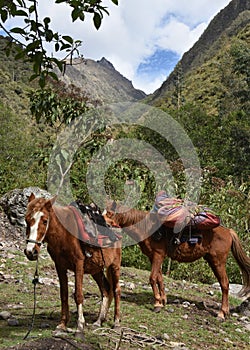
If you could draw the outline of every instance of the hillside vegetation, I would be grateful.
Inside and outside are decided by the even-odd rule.
[[[169,77],[162,85],[148,100],[151,104],[167,111],[179,121],[188,133],[197,149],[202,166],[214,166],[216,175],[223,178],[229,175],[242,179],[249,180],[250,166],[250,126],[249,122],[250,102],[250,13],[249,2],[234,0],[215,17],[196,44],[185,54]]]

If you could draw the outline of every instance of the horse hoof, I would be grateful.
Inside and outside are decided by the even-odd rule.
[[[56,337],[65,336],[67,334],[67,330],[62,328],[56,328],[52,333],[54,334],[52,335]]]
[[[154,307],[154,310],[152,310],[156,313],[157,313],[161,312],[162,308],[163,307]]]
[[[121,328],[120,324],[114,324],[112,328],[112,329],[116,330],[120,330]]]
[[[226,319],[224,315],[222,317],[219,313],[217,316],[218,321],[224,322]]]
[[[92,326],[98,328],[102,326],[101,322],[97,321],[93,323]]]
[[[75,333],[75,338],[81,340],[85,340],[85,338],[83,332],[77,331]]]

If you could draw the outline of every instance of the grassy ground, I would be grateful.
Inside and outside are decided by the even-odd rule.
[[[236,315],[223,322],[219,321],[215,316],[220,302],[220,293],[213,291],[212,287],[208,285],[191,284],[183,281],[176,281],[165,277],[165,281],[168,292],[168,303],[161,313],[153,313],[153,298],[151,288],[148,283],[149,272],[131,268],[122,268],[121,278],[122,292],[121,310],[122,314],[122,324],[123,337],[112,329],[113,305],[109,313],[109,318],[102,329],[95,329],[90,325],[96,320],[99,308],[100,298],[98,289],[90,276],[84,275],[84,287],[85,299],[84,314],[87,324],[85,334],[85,342],[91,345],[93,349],[139,349],[143,347],[147,349],[169,348],[176,348],[183,346],[191,350],[200,349],[249,349],[250,333]],[[0,275],[1,279],[0,292],[0,311],[8,310],[19,323],[15,326],[9,326],[6,320],[0,320],[0,349],[5,349],[32,341],[40,342],[45,338],[50,339],[60,317],[60,300],[56,274],[51,260],[44,252],[39,262],[39,276],[42,283],[37,284],[36,291],[36,309],[34,325],[27,340],[22,340],[27,333],[32,320],[34,297],[32,280],[35,270],[35,262],[28,262],[21,251],[7,253],[7,257],[0,258]],[[70,274],[70,301],[71,319],[69,327],[74,328],[76,324],[76,310],[73,298],[73,276]],[[231,297],[230,302],[231,307],[239,305],[241,301]]]

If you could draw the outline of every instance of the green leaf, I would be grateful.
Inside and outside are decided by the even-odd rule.
[[[35,6],[33,5],[32,4],[29,8],[29,12],[30,14],[34,12],[35,10]]]
[[[24,29],[17,27],[15,27],[11,29],[10,32],[13,33],[24,35],[26,34]]]
[[[43,20],[46,25],[50,23],[51,21],[51,19],[49,17],[45,17]]]
[[[100,28],[101,24],[102,18],[99,13],[95,13],[93,19],[94,24],[97,30]]]
[[[59,42],[55,43],[55,50],[56,52],[59,51],[60,47],[59,43],[57,43]]]
[[[80,9],[76,8],[72,11],[71,16],[74,23],[75,19],[76,21],[79,16],[79,10]]]
[[[43,71],[40,75],[39,82],[39,86],[42,88],[44,88],[46,83],[45,75]]]
[[[60,51],[67,50],[65,49],[71,48],[71,45],[69,44],[65,44],[61,45]]]
[[[34,74],[30,76],[29,81],[33,81],[35,79],[39,76],[38,74]]]
[[[62,40],[63,39],[71,44],[73,44],[73,38],[69,36],[62,36]]]
[[[7,11],[3,9],[2,11],[1,9],[1,19],[3,23],[8,19],[8,12]]]
[[[51,71],[49,71],[48,74],[50,76],[55,80],[58,81],[59,80],[57,74]]]
[[[25,51],[19,51],[15,56],[15,58],[16,60],[24,58],[25,54]]]
[[[23,10],[18,10],[14,12],[13,16],[23,16],[28,17],[28,14]]]
[[[118,0],[110,0],[116,5],[118,5]]]

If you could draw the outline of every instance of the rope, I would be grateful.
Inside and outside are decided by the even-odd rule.
[[[116,345],[115,350],[119,350],[122,342],[130,343],[131,344],[136,345],[143,348],[150,346],[156,345],[161,346],[165,346],[167,345],[164,340],[156,338],[156,337],[144,333],[136,332],[138,331],[125,327],[123,327],[119,330],[118,330],[107,328],[99,328],[95,330],[94,329],[94,333],[98,333],[99,335],[107,337],[107,334],[110,341],[111,339]]]
[[[32,320],[27,333],[23,339],[24,341],[28,337],[32,329],[33,329],[35,317],[36,305],[36,285],[37,285],[39,281],[38,268],[38,260],[37,258],[36,264],[36,268],[32,282],[34,286],[34,288],[33,292],[34,296],[33,311]]]

